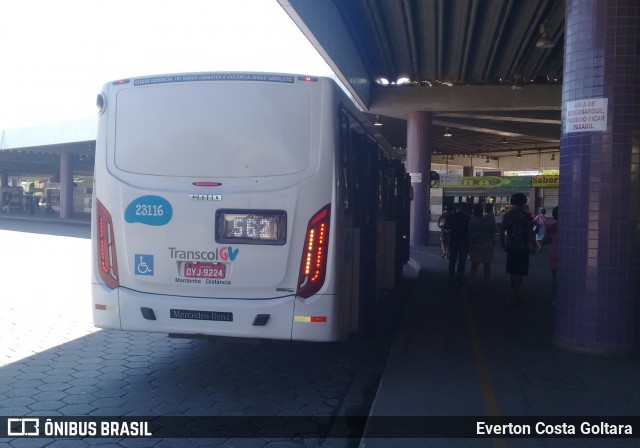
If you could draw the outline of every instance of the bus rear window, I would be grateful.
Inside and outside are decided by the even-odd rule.
[[[287,85],[214,83],[160,85],[125,89],[118,92],[116,108],[114,155],[115,164],[121,170],[133,173],[166,176],[205,177],[249,177],[274,176],[298,173],[308,168],[310,156],[311,96],[309,89]]]

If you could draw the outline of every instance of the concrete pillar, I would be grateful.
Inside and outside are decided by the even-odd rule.
[[[527,204],[529,208],[529,211],[533,213],[537,213],[539,211],[536,205],[536,188],[529,188],[527,193]],[[549,210],[548,216],[552,215],[551,214],[551,210]]]
[[[410,243],[417,245],[428,245],[429,227],[430,188],[429,173],[430,175],[432,149],[431,144],[431,134],[432,112],[410,112],[408,116],[407,131],[407,148],[406,169],[411,175],[411,182],[414,192],[414,198],[411,204],[411,220]]]
[[[567,0],[563,88],[563,114],[560,161],[558,285],[555,321],[555,341],[557,345],[583,351],[602,353],[631,353],[639,344],[640,272],[640,62],[638,56],[638,37],[640,33],[640,11],[635,0]],[[572,124],[575,114],[585,116],[585,123],[604,124],[603,130],[585,130]],[[589,120],[589,116],[601,115],[596,111],[601,104],[606,112],[606,121]],[[584,107],[574,101],[586,100]],[[591,105],[593,113],[586,111]]]
[[[60,155],[60,218],[69,218],[73,217],[73,172],[72,155],[68,153],[62,152]]]

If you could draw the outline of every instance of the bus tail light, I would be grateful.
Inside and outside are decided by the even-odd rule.
[[[316,213],[310,220],[307,229],[304,247],[300,267],[300,271],[297,291],[297,295],[304,298],[308,298],[317,292],[323,285],[325,278],[327,262],[330,218],[331,206],[329,204]]]
[[[119,286],[118,268],[112,218],[109,212],[100,201],[96,200],[97,224],[97,244],[98,270],[101,278],[107,286],[113,289]]]

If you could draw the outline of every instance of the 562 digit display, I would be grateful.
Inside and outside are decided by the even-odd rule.
[[[257,244],[274,245],[284,245],[286,241],[287,216],[285,211],[281,210],[255,210],[221,209],[216,212],[216,242],[221,243]]]

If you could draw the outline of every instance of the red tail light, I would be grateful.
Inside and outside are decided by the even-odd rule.
[[[113,289],[119,286],[118,268],[112,218],[107,210],[100,201],[96,200],[97,224],[97,243],[98,269],[101,278],[107,286]]]
[[[300,272],[297,291],[297,295],[307,298],[319,291],[323,284],[325,279],[327,260],[331,205],[329,204],[316,213],[310,220],[308,225],[300,268]]]

